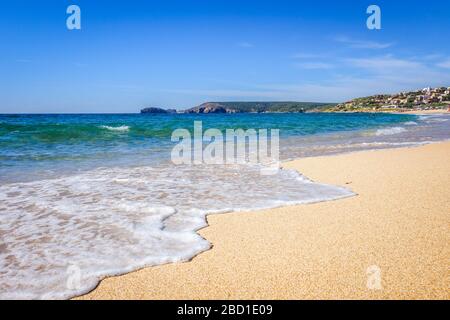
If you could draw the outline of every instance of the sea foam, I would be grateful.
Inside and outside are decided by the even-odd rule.
[[[118,126],[118,127],[102,125],[100,128],[105,129],[111,131],[126,132],[130,130],[129,126]]]
[[[210,248],[210,243],[195,232],[206,225],[205,214],[241,211],[337,199],[355,195],[350,191],[344,188],[314,183],[294,171],[280,170],[275,176],[260,175],[260,168],[248,166],[175,166],[167,165],[156,167],[103,168],[61,178],[22,183],[0,185],[0,234],[3,240],[0,249],[0,299],[65,299],[87,292],[96,286],[99,280],[106,276],[122,274],[142,267],[189,260],[196,255]]]
[[[379,129],[375,132],[376,136],[392,135],[402,133],[408,130],[404,129],[406,128],[400,127],[391,127],[393,128]]]

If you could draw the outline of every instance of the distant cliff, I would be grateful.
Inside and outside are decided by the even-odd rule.
[[[329,108],[336,104],[323,103],[301,102],[208,102],[184,111],[186,113],[200,113],[204,114],[209,113],[228,113],[232,114],[237,113],[301,113],[315,109]]]
[[[141,113],[144,114],[165,114],[172,113],[176,113],[178,112],[174,109],[166,109],[154,107],[149,107],[141,110]]]

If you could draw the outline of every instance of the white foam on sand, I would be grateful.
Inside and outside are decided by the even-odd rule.
[[[260,175],[260,168],[247,166],[164,166],[159,167],[104,168],[62,178],[4,185],[0,186],[0,235],[2,239],[0,246],[0,299],[66,299],[92,290],[104,276],[123,274],[142,267],[189,260],[197,254],[210,248],[210,243],[195,232],[206,225],[205,214],[278,207],[284,205],[318,202],[353,196],[352,192],[344,188],[314,183],[294,171],[281,170],[274,176]]]

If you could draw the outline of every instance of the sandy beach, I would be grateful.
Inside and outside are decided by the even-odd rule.
[[[358,196],[337,201],[295,206],[262,211],[208,216],[209,226],[199,232],[214,245],[212,249],[199,255],[189,262],[147,268],[121,276],[108,278],[102,281],[97,289],[79,299],[450,299],[450,165],[450,143],[446,142],[411,148],[361,152],[336,156],[300,159],[284,165],[288,168],[294,168],[315,181],[351,188]],[[381,273],[381,288],[368,289],[368,269],[375,265]]]
[[[437,109],[435,110],[425,110],[417,111],[419,110],[411,111],[406,111],[401,113],[401,114],[405,114],[422,115],[429,115],[444,114],[449,113],[449,110],[447,109]]]

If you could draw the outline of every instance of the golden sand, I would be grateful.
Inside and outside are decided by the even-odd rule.
[[[103,280],[96,290],[80,298],[87,299],[338,299],[450,299],[450,142],[412,148],[362,152],[337,156],[302,159],[288,163],[284,167],[295,168],[313,180],[352,188],[359,196],[342,200],[246,213],[237,213],[208,216],[209,226],[199,232],[214,245],[212,249],[196,257],[190,262],[147,268],[124,275]],[[381,272],[381,290],[368,286],[368,269],[375,265]]]
[[[430,110],[412,111],[408,111],[401,113],[404,114],[423,115],[443,114],[445,114],[450,112],[449,109],[437,109],[435,110]]]

